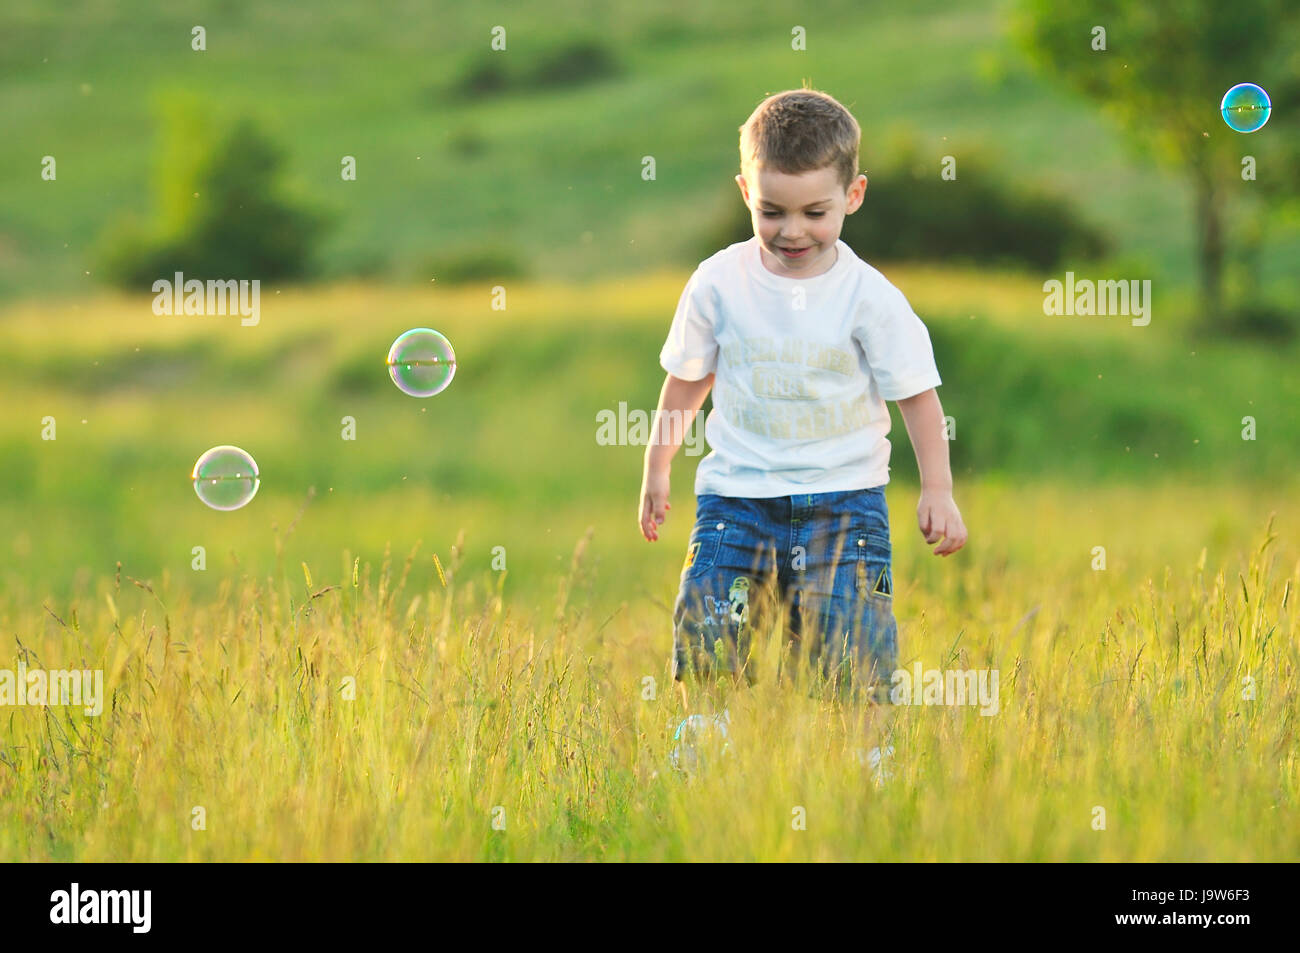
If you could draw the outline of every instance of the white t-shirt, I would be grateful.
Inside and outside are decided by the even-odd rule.
[[[698,465],[695,492],[737,497],[759,498],[871,488],[888,483],[891,421],[884,400],[901,400],[941,385],[927,329],[897,288],[838,239],[836,264],[822,274],[804,280],[779,276],[761,262],[759,240],[755,237],[722,250],[700,264],[685,287],[659,360],[671,375],[692,382],[716,372],[712,408],[704,427],[711,451]]]

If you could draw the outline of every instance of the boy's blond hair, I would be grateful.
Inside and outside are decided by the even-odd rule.
[[[834,169],[838,180],[846,190],[858,173],[860,126],[849,111],[831,95],[812,89],[786,90],[772,95],[760,104],[740,128],[741,174],[747,176],[750,170],[761,168],[789,174],[798,174],[830,166]]]

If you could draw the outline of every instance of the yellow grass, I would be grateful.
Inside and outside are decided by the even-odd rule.
[[[277,580],[230,574],[217,599],[196,602],[175,579],[146,591],[127,578],[99,577],[73,604],[5,606],[4,629],[21,635],[12,665],[103,668],[109,700],[98,719],[63,707],[7,709],[0,758],[0,856],[8,860],[461,859],[1257,860],[1294,858],[1300,843],[1297,803],[1297,506],[1285,504],[1269,524],[1269,505],[1239,491],[1112,489],[1100,492],[988,485],[964,491],[972,545],[949,561],[929,557],[910,520],[911,493],[892,486],[902,664],[1000,671],[999,714],[948,707],[900,707],[895,720],[896,777],[879,791],[852,758],[847,714],[761,678],[753,689],[730,696],[732,748],[689,779],[668,770],[669,737],[680,716],[665,671],[670,629],[663,598],[671,598],[688,520],[679,512],[646,587],[616,587],[591,565],[625,515],[598,512],[558,577],[550,604],[517,604],[499,573],[445,559],[445,588],[427,556],[356,567],[347,555],[296,562]],[[1107,546],[1107,569],[1093,570],[1092,545]]]

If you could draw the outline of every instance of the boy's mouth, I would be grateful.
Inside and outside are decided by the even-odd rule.
[[[778,246],[780,250],[786,257],[793,258],[801,258],[810,250],[812,246],[805,246],[797,249]]]

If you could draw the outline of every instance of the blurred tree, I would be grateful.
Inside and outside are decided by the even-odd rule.
[[[1257,179],[1248,184],[1263,204],[1262,215],[1274,214],[1296,201],[1300,187],[1300,117],[1292,106],[1300,99],[1300,5],[1291,0],[1176,0],[1096,0],[1083,6],[1051,0],[1022,0],[1012,29],[1037,66],[1060,75],[1066,84],[1101,102],[1137,148],[1187,175],[1193,191],[1202,321],[1211,326],[1223,317],[1223,270],[1228,241],[1226,199],[1242,185],[1242,158],[1248,154],[1257,157]],[[1275,108],[1264,129],[1247,136],[1229,129],[1218,111],[1224,92],[1240,82],[1255,82],[1268,92]],[[1098,26],[1105,29],[1105,50],[1095,49]]]
[[[197,278],[246,275],[268,279],[300,277],[307,273],[311,251],[323,231],[324,215],[298,205],[283,194],[278,181],[284,153],[247,118],[235,123],[213,152],[198,181],[199,197],[191,226],[182,237],[180,247],[194,263],[189,267]]]
[[[309,272],[311,255],[327,224],[326,216],[286,196],[279,180],[284,154],[251,120],[215,121],[211,110],[184,94],[162,98],[163,133],[156,178],[157,219],[151,225],[132,218],[108,230],[101,242],[99,254],[107,279],[121,286],[135,289],[178,271],[197,279],[258,278],[264,280],[301,277]]]

